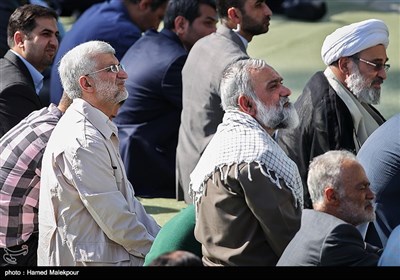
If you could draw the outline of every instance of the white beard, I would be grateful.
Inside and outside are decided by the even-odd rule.
[[[257,113],[256,118],[258,122],[262,125],[269,128],[274,129],[289,129],[297,127],[299,123],[299,118],[297,112],[292,103],[290,103],[288,107],[285,108],[284,105],[288,100],[288,96],[280,99],[279,107],[268,107],[263,104],[257,97],[255,101],[257,108]]]

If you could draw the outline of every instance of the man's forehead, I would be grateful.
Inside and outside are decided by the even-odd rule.
[[[54,32],[58,31],[57,22],[55,18],[51,17],[40,17],[35,19],[36,26],[35,29],[42,30],[48,30]],[[51,23],[49,22],[54,21]]]

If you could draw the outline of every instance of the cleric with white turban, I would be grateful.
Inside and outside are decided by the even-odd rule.
[[[361,51],[374,46],[382,44],[386,49],[389,43],[389,33],[388,28],[383,21],[376,19],[369,19],[342,27],[337,29],[331,34],[326,37],[321,50],[321,55],[323,60],[326,65],[330,65],[331,63],[336,61],[341,57],[351,56]]]

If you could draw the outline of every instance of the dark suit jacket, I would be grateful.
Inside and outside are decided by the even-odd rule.
[[[9,50],[4,57],[0,59],[0,129],[0,138],[9,130],[18,123],[30,113],[43,107],[35,90],[34,83],[30,73],[24,63],[19,57]]]
[[[175,160],[178,131],[182,106],[182,81],[181,72],[187,57],[187,53],[177,35],[170,30],[164,29],[159,33],[154,30],[147,31],[126,53],[120,62],[125,65],[128,78],[125,84],[129,94],[128,98],[120,109],[114,121],[117,125],[119,130],[120,148],[128,178],[133,185],[136,195],[144,197],[164,197],[175,198]]]
[[[323,72],[320,71],[314,74],[307,83],[302,93],[295,102],[294,105],[299,115],[300,123],[296,128],[288,130],[279,130],[278,135],[278,143],[287,154],[298,166],[304,188],[305,204],[305,208],[312,208],[307,186],[308,165],[313,158],[330,150],[337,150],[344,149],[355,152],[355,147],[353,137],[353,120],[349,110],[346,105],[330,85]],[[369,105],[370,109],[374,111],[380,118],[376,121],[381,125],[385,120],[376,109]]]
[[[353,226],[334,216],[321,212],[309,209],[304,209],[302,214],[301,225],[300,229],[288,245],[279,260],[276,266],[376,266],[379,260],[382,250],[364,242],[360,232]]]

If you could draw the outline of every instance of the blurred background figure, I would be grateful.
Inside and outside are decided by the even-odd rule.
[[[0,58],[2,58],[8,50],[9,48],[7,41],[7,28],[9,19],[11,15],[15,10],[17,7],[21,6],[20,1],[16,0],[2,0],[4,1],[0,1]]]
[[[305,21],[311,21],[309,22],[317,21],[323,18],[327,12],[327,6],[325,1],[319,0],[266,0],[266,2],[271,9],[274,14],[280,14],[285,16],[290,19]]]
[[[116,57],[120,60],[130,46],[140,38],[143,32],[149,29],[158,29],[159,25],[163,18],[168,0],[112,0],[95,4],[83,12],[65,35],[61,43],[54,62],[58,63],[64,54],[71,49],[81,43],[91,40],[100,40],[110,43],[116,51]],[[57,67],[53,67],[51,72],[50,89],[50,101],[54,103],[58,102],[63,92]]]
[[[135,188],[135,195],[143,197],[154,197],[175,198],[175,160],[182,105],[182,77],[181,72],[188,54],[195,43],[201,38],[215,31],[217,22],[216,4],[214,0],[170,0],[164,18],[164,28],[159,33],[155,30],[149,30],[126,52],[121,61],[128,75],[126,85],[129,95],[114,121],[117,125],[119,130],[121,156],[124,162],[128,178]]]
[[[370,135],[361,148],[357,155],[357,157],[363,166],[368,177],[371,183],[371,188],[374,192],[376,197],[375,204],[376,220],[369,224],[365,237],[366,241],[377,246],[381,245],[385,247],[387,241],[393,229],[400,224],[400,112],[392,117]]]
[[[110,0],[83,0],[85,1],[79,0],[54,0],[58,2],[61,9],[61,13],[60,16],[67,17],[73,17],[76,19],[87,9],[92,6],[92,5],[97,3],[109,1]]]
[[[398,225],[391,233],[386,243],[384,251],[378,263],[378,266],[395,266],[400,267],[400,225]]]

